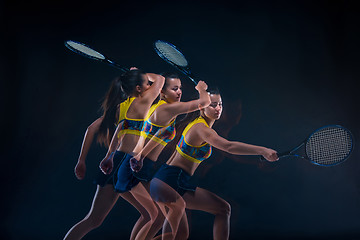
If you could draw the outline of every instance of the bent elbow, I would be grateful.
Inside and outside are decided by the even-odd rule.
[[[199,102],[199,106],[200,108],[204,108],[209,106],[211,102],[210,98],[206,99],[201,100],[200,98]]]

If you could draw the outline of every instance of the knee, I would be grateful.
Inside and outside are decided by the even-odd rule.
[[[176,201],[174,205],[179,209],[182,209],[180,210],[185,211],[186,206],[186,202],[185,201],[183,198],[179,197]]]
[[[174,203],[176,204],[172,204],[171,207],[174,213],[175,214],[179,216],[182,216],[185,211],[186,205],[185,201],[181,198],[179,199]]]
[[[158,210],[154,205],[153,209],[152,207],[150,211],[149,209],[150,221],[155,222],[158,217],[159,217],[159,212]]]
[[[97,228],[102,225],[102,224],[104,220],[104,218],[99,217],[87,216],[84,220],[91,229],[93,229]]]
[[[147,208],[146,211],[142,211],[141,214],[140,218],[144,221],[147,221],[154,222],[158,217],[159,212],[158,211],[156,207],[152,207],[154,208]]]
[[[218,212],[219,210],[218,214],[220,215],[223,215],[229,217],[230,217],[231,213],[231,206],[228,202],[224,201],[223,201],[221,205],[221,207],[219,207]]]
[[[139,221],[143,221],[147,222],[150,221],[151,218],[148,212],[141,212],[140,215]]]

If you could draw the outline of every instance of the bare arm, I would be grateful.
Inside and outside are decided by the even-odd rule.
[[[151,73],[147,73],[146,75],[149,80],[149,81],[153,82],[152,84],[147,91],[144,92],[143,99],[152,103],[160,93],[160,92],[163,87],[165,80],[166,79],[162,76],[157,74]]]
[[[201,138],[208,143],[216,148],[232,154],[239,155],[261,155],[269,161],[274,161],[279,160],[277,156],[276,151],[265,147],[253,145],[236,141],[230,141],[218,135],[215,130],[209,128],[202,124],[199,124],[197,131]]]
[[[143,165],[143,159],[155,148],[159,145],[159,143],[151,139],[147,142],[147,143],[142,149],[139,153],[130,159],[130,165],[131,169],[135,172],[139,172],[141,169]],[[155,136],[151,137],[154,138],[154,137]]]
[[[161,144],[154,139],[157,139],[156,133],[154,136],[152,136],[146,144],[136,156],[134,156],[135,159],[139,161],[139,160],[144,158],[154,149],[159,145]],[[163,130],[161,129],[157,130],[159,131]],[[166,128],[165,126],[164,128]],[[145,137],[144,138],[145,140]]]
[[[178,115],[185,113],[192,112],[208,106],[211,102],[210,97],[207,91],[207,84],[203,81],[199,81],[198,85],[194,88],[199,92],[199,99],[194,100],[186,102],[178,102],[170,104],[163,105],[158,108],[163,107],[162,111],[159,111],[155,114],[157,114],[157,118],[165,120],[165,119],[169,121]]]
[[[86,169],[86,163],[85,163],[87,155],[94,139],[94,137],[97,133],[99,129],[100,125],[102,121],[102,117],[101,117],[97,119],[90,125],[89,125],[85,133],[82,144],[80,154],[78,158],[78,161],[76,165],[74,170],[76,177],[80,180],[84,178],[85,177]]]
[[[117,127],[113,136],[109,147],[105,157],[104,157],[99,166],[101,170],[102,171],[106,174],[110,174],[113,168],[113,158],[114,154],[120,143],[122,138],[118,138],[118,135],[121,129],[123,122],[121,122]]]
[[[80,162],[85,162],[88,152],[92,144],[94,137],[98,131],[101,123],[102,121],[102,117],[101,117],[97,119],[90,125],[89,125],[85,133],[82,144],[80,154],[78,160]]]
[[[120,138],[118,138],[118,134],[120,133],[123,123],[122,121],[117,127],[114,133],[111,141],[106,155],[105,158],[109,157],[111,153],[115,152],[118,147],[119,147],[120,143]]]

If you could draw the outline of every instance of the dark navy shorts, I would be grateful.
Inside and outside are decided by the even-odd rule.
[[[117,180],[115,186],[115,191],[121,193],[129,191],[134,187],[141,181],[149,182],[152,178],[155,173],[156,169],[155,166],[155,162],[145,157],[143,161],[143,165],[140,171],[136,173],[137,172],[133,172],[130,166],[130,160],[133,156],[127,153],[117,171]]]
[[[120,151],[116,151],[113,158],[113,169],[111,173],[107,175],[108,174],[104,174],[98,167],[98,171],[97,176],[93,181],[94,184],[97,184],[103,187],[107,184],[112,184],[113,186],[115,182],[116,183],[117,174],[116,173],[117,170],[119,165],[123,161],[125,156],[128,155],[125,153]]]
[[[150,193],[152,197],[155,201],[164,202],[172,202],[174,192],[172,194],[171,191],[175,191],[182,197],[187,191],[191,191],[195,192],[197,186],[190,183],[191,176],[186,172],[182,169],[178,167],[165,164],[163,164],[159,169],[154,176],[154,178],[151,182],[150,187]]]

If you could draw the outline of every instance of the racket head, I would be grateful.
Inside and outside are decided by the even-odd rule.
[[[187,68],[188,66],[188,62],[185,57],[179,49],[174,45],[168,42],[162,40],[158,40],[154,42],[154,49],[159,56],[164,60],[173,65],[175,65],[182,68]]]
[[[76,53],[92,59],[104,61],[107,58],[102,54],[88,46],[86,44],[71,40],[68,40],[64,43],[67,48]]]
[[[311,134],[308,138],[305,144],[305,153],[307,158],[314,164],[322,166],[333,166],[341,163],[345,161],[350,155],[353,149],[353,136],[349,130],[339,125],[329,125],[320,128]]]

